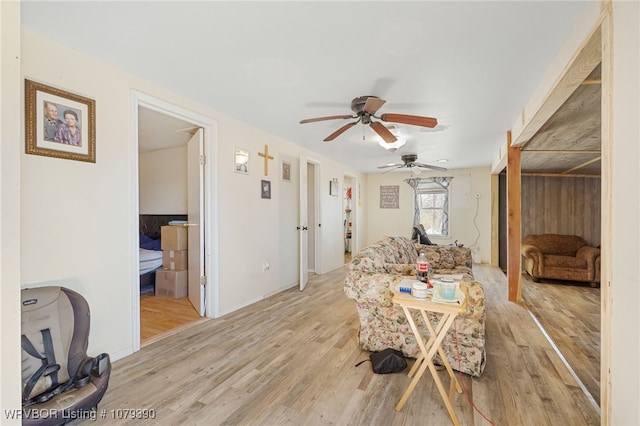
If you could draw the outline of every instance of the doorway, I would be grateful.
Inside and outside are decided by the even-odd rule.
[[[320,236],[321,225],[320,218],[320,192],[318,187],[320,180],[320,163],[314,160],[307,158],[300,158],[300,189],[299,224],[298,229],[300,233],[299,244],[299,282],[300,290],[303,291],[309,281],[310,277],[314,276],[320,272],[319,258],[321,237]]]
[[[355,177],[345,174],[343,178],[343,221],[344,243],[344,263],[347,264],[351,262],[352,255],[356,249],[354,246],[356,230],[356,212],[355,193],[356,181]]]
[[[134,118],[135,178],[134,223],[143,223],[145,216],[160,217],[153,225],[158,231],[170,221],[177,222],[188,237],[188,246],[168,249],[162,244],[161,251],[163,260],[159,268],[162,281],[156,281],[151,292],[141,293],[138,280],[134,280],[132,291],[134,295],[133,326],[134,351],[139,349],[141,344],[159,339],[216,314],[217,306],[212,297],[217,287],[217,275],[212,273],[217,251],[216,239],[211,238],[215,231],[217,212],[211,208],[211,199],[215,194],[217,178],[211,166],[216,163],[215,152],[210,146],[215,142],[214,123],[197,115],[170,104],[133,92]],[[137,247],[142,225],[135,227],[134,239]],[[188,259],[188,263],[181,263],[176,260],[181,256]],[[208,164],[206,160],[208,153],[213,153]],[[210,292],[205,292],[205,285],[208,281]],[[175,255],[175,262],[171,260],[168,252]],[[176,221],[182,215],[186,220]]]

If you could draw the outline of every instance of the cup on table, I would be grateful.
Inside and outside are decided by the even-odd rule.
[[[450,281],[452,282],[442,280],[440,283],[440,296],[444,299],[454,299],[457,286],[457,283],[454,281]]]
[[[412,296],[418,299],[426,299],[428,295],[428,285],[424,283],[420,282],[415,282],[412,286]]]

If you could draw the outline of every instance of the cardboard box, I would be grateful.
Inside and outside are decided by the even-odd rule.
[[[188,249],[187,239],[187,235],[188,235],[186,226],[176,226],[169,225],[161,227],[161,250],[184,250]]]
[[[163,250],[163,268],[171,270],[183,270],[188,269],[188,250]]]
[[[176,298],[181,298],[187,296],[188,292],[188,270],[170,270],[162,269],[156,271],[155,294],[157,296]]]

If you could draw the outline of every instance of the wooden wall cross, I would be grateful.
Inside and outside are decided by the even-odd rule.
[[[264,153],[260,152],[258,154],[259,156],[264,157],[264,175],[267,176],[268,174],[268,160],[273,159],[275,158],[269,154],[268,149],[268,145],[264,144]]]

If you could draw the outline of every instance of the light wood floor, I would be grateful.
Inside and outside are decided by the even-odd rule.
[[[406,374],[378,375],[373,373],[368,363],[355,367],[356,362],[368,358],[368,353],[359,349],[356,341],[358,322],[354,302],[345,296],[342,289],[347,267],[313,278],[303,293],[293,288],[218,319],[211,319],[146,346],[138,352],[114,363],[109,388],[98,410],[137,409],[155,409],[154,424],[251,425],[448,425],[451,420],[428,373],[418,385],[401,412],[393,409],[409,382]],[[463,387],[480,411],[496,425],[600,425],[599,415],[524,307],[507,301],[506,277],[499,269],[474,264],[475,277],[484,284],[486,296],[487,366],[481,378],[461,377]],[[465,395],[456,395],[453,407],[463,425],[489,424],[474,409]],[[152,424],[147,420],[118,420],[108,415],[109,424]]]
[[[196,322],[201,320],[201,318],[190,303],[187,297],[177,299],[155,296],[149,293],[144,293],[140,295],[140,333],[141,345],[146,345],[162,337],[169,332],[174,332]]]
[[[601,351],[600,338],[600,314],[601,310],[600,299],[600,288],[591,288],[588,283],[549,281],[535,283],[523,273],[522,288],[522,298],[524,303],[534,315],[551,338],[585,387],[599,405],[600,398],[600,355]]]

